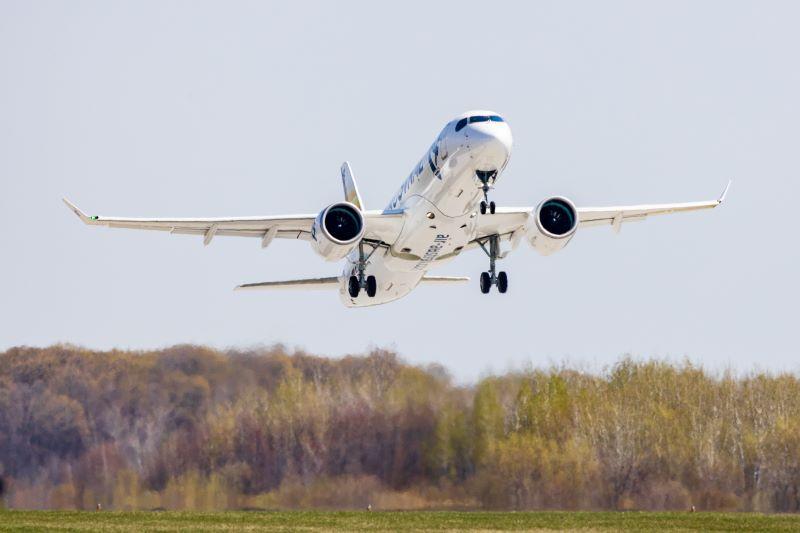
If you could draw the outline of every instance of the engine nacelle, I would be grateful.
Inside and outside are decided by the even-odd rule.
[[[578,225],[578,215],[577,210],[571,201],[562,197],[552,197],[541,202],[531,213],[527,224],[526,231],[531,246],[543,255],[549,255],[563,248],[571,239],[575,233]]]
[[[356,247],[363,236],[365,227],[364,218],[360,210],[353,204],[346,202],[333,204],[322,210],[316,218],[311,230],[312,246],[317,253],[328,261],[336,261],[344,258]]]

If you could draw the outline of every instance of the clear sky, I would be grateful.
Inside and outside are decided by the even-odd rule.
[[[625,354],[690,359],[710,368],[800,370],[797,302],[800,295],[797,208],[800,191],[800,5],[796,2],[399,2],[391,8],[385,2],[41,2],[4,0],[0,2],[0,348],[68,342],[95,348],[150,348],[188,342],[235,348],[278,342],[328,356],[358,353],[374,346],[395,348],[412,363],[441,362],[460,380],[472,380],[486,372],[564,361],[599,369]],[[619,236],[606,227],[582,230],[563,252],[543,259],[525,243],[500,266],[510,273],[509,294],[481,295],[476,278],[488,265],[481,252],[468,253],[434,273],[473,276],[469,286],[420,288],[396,303],[367,309],[346,310],[333,292],[234,293],[237,283],[339,274],[341,265],[320,260],[305,242],[280,240],[264,251],[255,239],[218,238],[206,249],[198,237],[84,227],[59,200],[65,195],[90,213],[125,216],[218,216],[314,213],[342,197],[338,168],[349,159],[368,208],[382,208],[448,119],[475,107],[496,110],[507,119],[514,135],[514,154],[492,197],[500,205],[535,205],[548,194],[566,195],[583,206],[713,199],[733,177],[728,203],[719,210],[657,218],[623,226]]]

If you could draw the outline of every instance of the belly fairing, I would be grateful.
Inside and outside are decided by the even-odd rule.
[[[409,199],[405,212],[405,221],[402,233],[383,258],[388,269],[395,271],[425,271],[442,257],[452,256],[467,244],[474,233],[477,219],[472,215],[449,217],[435,205],[420,195]]]

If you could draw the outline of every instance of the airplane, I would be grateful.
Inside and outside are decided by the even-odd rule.
[[[429,270],[444,264],[463,253],[475,249],[483,250],[489,260],[488,270],[480,274],[480,291],[486,295],[495,286],[499,293],[506,293],[509,285],[507,272],[497,270],[497,261],[506,257],[524,239],[539,253],[546,256],[563,249],[579,229],[594,226],[609,226],[618,233],[623,223],[643,220],[650,216],[715,208],[723,202],[730,186],[730,181],[718,199],[709,201],[608,207],[578,207],[568,198],[560,196],[545,198],[537,206],[499,207],[488,196],[506,167],[512,150],[512,135],[508,124],[500,114],[485,109],[465,113],[448,122],[383,210],[367,210],[348,161],[340,167],[345,200],[324,207],[319,213],[279,216],[204,218],[133,218],[89,216],[67,200],[63,200],[85,224],[118,228],[167,231],[171,233],[202,236],[204,245],[209,245],[215,237],[233,236],[257,238],[264,249],[276,238],[307,240],[317,254],[327,261],[345,261],[340,276],[250,283],[237,286],[235,290],[337,289],[342,303],[349,308],[389,303],[408,294],[419,285],[450,285],[469,281],[468,277],[427,275]]]

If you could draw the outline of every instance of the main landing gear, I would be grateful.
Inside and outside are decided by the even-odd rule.
[[[489,258],[490,262],[489,272],[482,272],[480,276],[480,289],[483,294],[489,293],[492,285],[496,285],[499,292],[506,293],[508,288],[508,275],[503,271],[496,273],[496,261],[500,256],[499,235],[493,235],[482,241],[477,242]],[[488,251],[485,245],[488,241],[489,246]]]
[[[378,246],[374,246],[369,255],[365,254],[363,241],[358,244],[359,258],[357,266],[358,275],[351,275],[348,281],[348,293],[353,298],[358,297],[361,289],[365,289],[368,297],[373,298],[377,292],[377,282],[375,276],[371,275],[367,276],[365,274],[366,267],[372,254],[377,250]]]
[[[488,192],[491,188],[489,182],[494,180],[497,174],[496,170],[491,171],[476,171],[476,175],[482,183],[482,188],[484,199],[480,204],[480,212],[482,215],[486,214],[488,207],[490,214],[495,214],[496,206],[494,201],[488,201]]]

